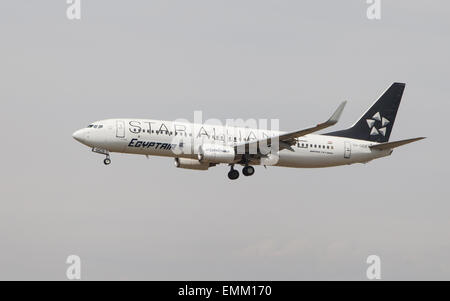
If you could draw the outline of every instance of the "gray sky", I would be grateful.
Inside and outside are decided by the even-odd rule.
[[[1,153],[0,279],[65,279],[67,255],[78,254],[82,261],[82,279],[207,280],[366,280],[366,257],[374,253],[381,257],[382,279],[450,279],[450,238],[447,123],[449,109],[450,79],[449,1],[382,1],[382,20],[373,22],[366,18],[367,1],[264,1],[260,0],[118,1],[82,1],[82,20],[68,21],[65,1],[0,1],[0,88],[2,141]],[[394,80],[408,83],[391,138],[393,140],[427,135],[426,140],[397,149],[392,156],[366,164],[323,169],[256,168],[256,175],[229,182],[225,165],[202,172],[175,169],[173,159],[113,154],[111,166],[104,167],[102,158],[72,139],[71,133],[95,120],[118,117],[166,119],[193,118],[193,110],[202,110],[205,118],[279,118],[282,130],[299,129],[325,120],[342,99],[349,101],[337,129],[351,125]]]

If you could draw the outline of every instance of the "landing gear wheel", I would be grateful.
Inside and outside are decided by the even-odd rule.
[[[105,158],[103,162],[104,162],[105,165],[109,165],[111,162],[110,158]]]
[[[243,175],[245,176],[249,176],[253,175],[255,171],[253,167],[251,166],[245,166],[242,171]]]
[[[239,173],[238,170],[232,169],[231,169],[228,174],[228,178],[231,180],[235,180],[239,177]]]

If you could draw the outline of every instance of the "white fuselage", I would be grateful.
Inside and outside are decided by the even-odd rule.
[[[77,131],[73,135],[75,139],[90,147],[111,152],[147,155],[152,156],[164,156],[178,158],[189,158],[196,159],[198,146],[204,144],[218,144],[231,146],[248,141],[257,140],[282,134],[284,132],[246,128],[221,126],[146,119],[110,119],[95,122],[88,127]],[[374,159],[390,155],[393,150],[376,150],[368,148],[376,142],[324,135],[310,134],[296,139],[297,143],[289,149],[285,149],[277,152],[275,161],[267,160],[263,162],[258,160],[249,162],[253,164],[259,164],[288,167],[307,168],[329,167],[357,163],[365,163]]]

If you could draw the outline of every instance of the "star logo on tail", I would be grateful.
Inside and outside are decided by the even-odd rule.
[[[391,122],[386,118],[381,116],[382,115],[378,112],[373,115],[371,119],[366,119],[366,121],[369,127],[371,136],[380,135],[381,135],[385,136],[387,130],[386,126]],[[381,125],[377,129],[377,124]]]

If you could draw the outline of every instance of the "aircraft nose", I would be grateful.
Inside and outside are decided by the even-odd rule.
[[[83,132],[83,130],[78,130],[76,131],[72,134],[72,136],[73,138],[78,141],[82,143],[85,137],[83,136],[85,136]]]

